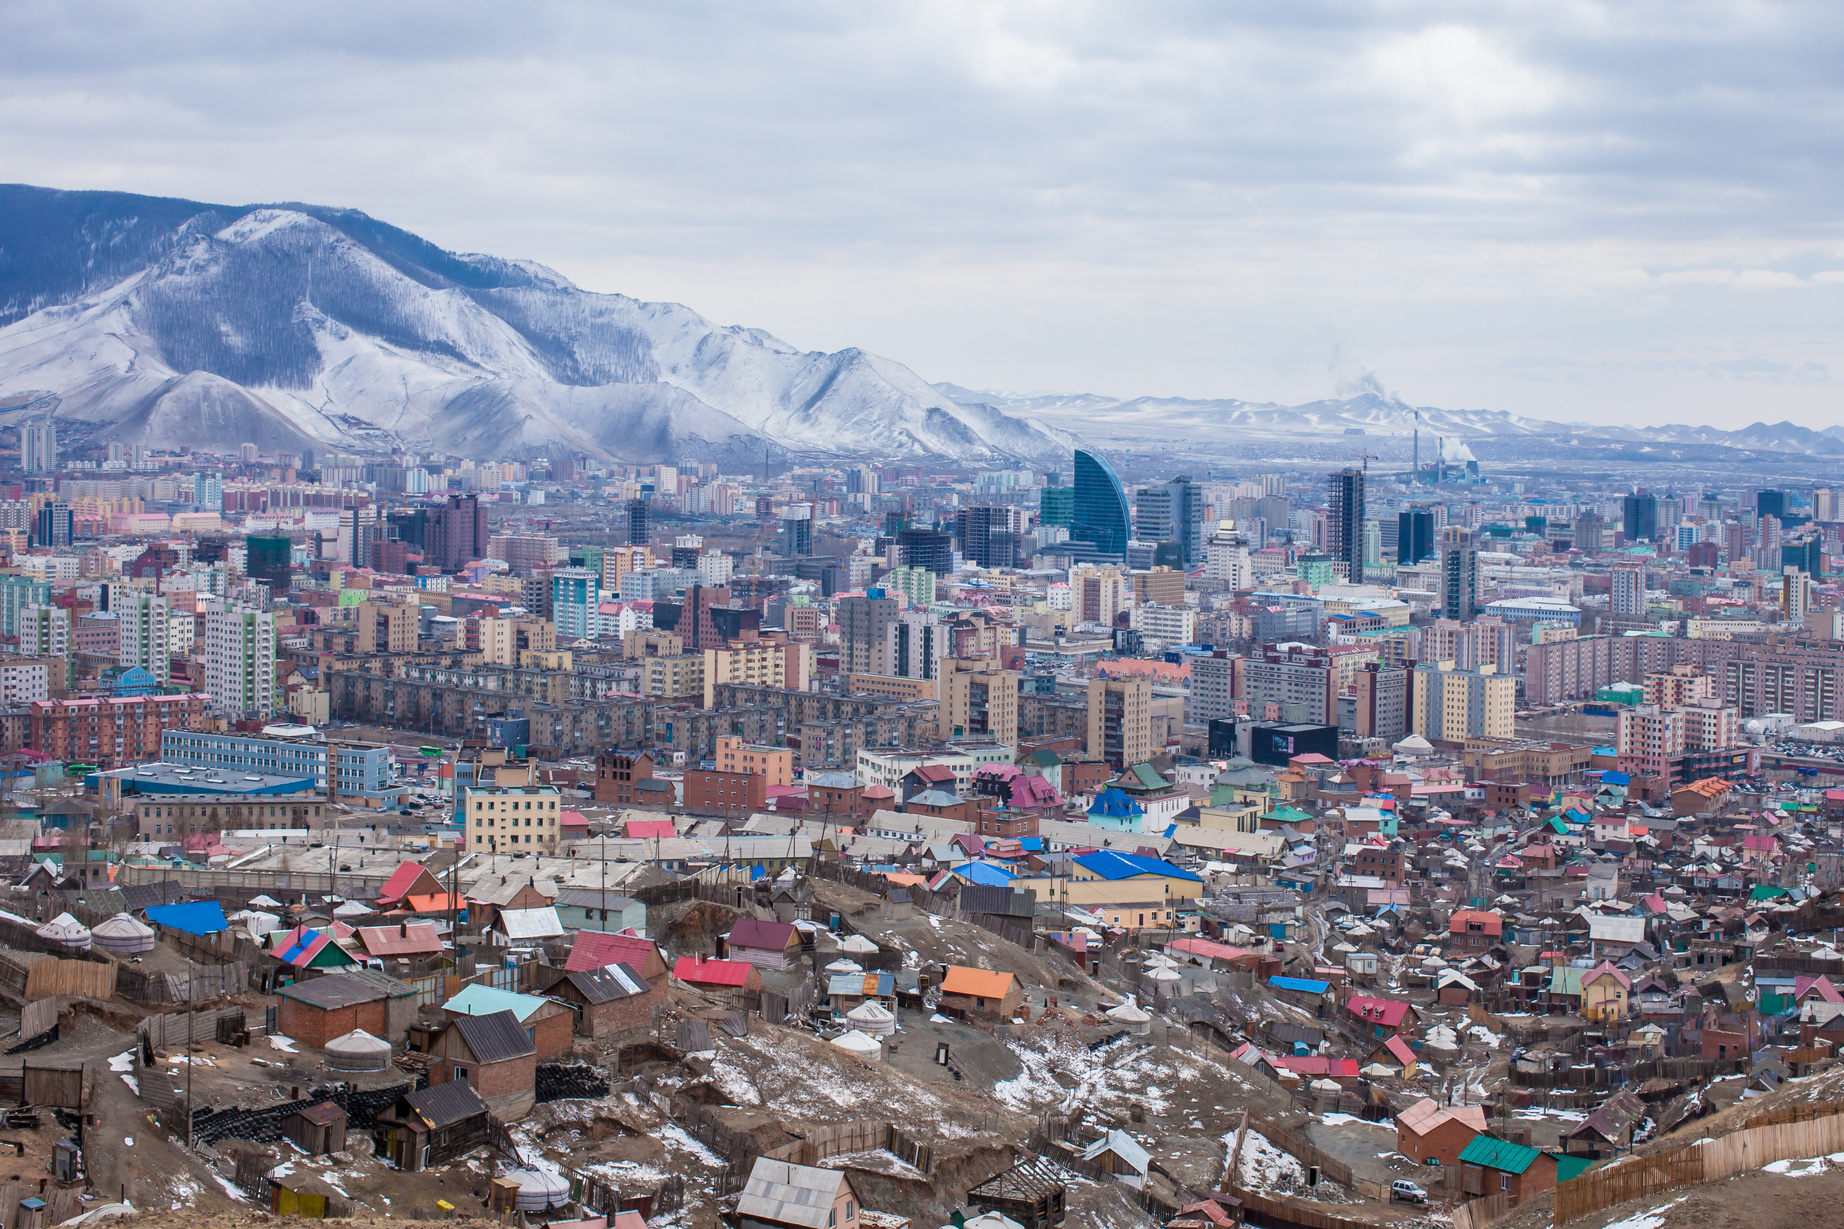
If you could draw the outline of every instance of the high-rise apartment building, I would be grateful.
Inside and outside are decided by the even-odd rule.
[[[975,505],[961,510],[956,518],[965,561],[986,568],[1010,568],[1018,566],[1018,535],[1021,528],[1019,510],[1013,507],[1001,505]]]
[[[1156,544],[1173,543],[1179,548],[1185,565],[1202,560],[1204,543],[1203,492],[1188,476],[1182,475],[1167,482],[1141,488],[1135,494],[1134,538]]]
[[[1414,671],[1412,731],[1430,741],[1459,742],[1469,738],[1512,739],[1514,732],[1515,678],[1486,665],[1473,670],[1458,670],[1451,660],[1417,666]]]
[[[1597,554],[1603,549],[1605,537],[1605,520],[1598,513],[1584,512],[1574,518],[1571,528],[1571,544],[1574,549],[1585,554]]]
[[[163,687],[170,679],[169,598],[144,592],[117,590],[111,603],[111,610],[118,618],[118,664],[125,669],[138,667],[147,670]]]
[[[489,540],[487,509],[476,494],[450,495],[444,506],[430,510],[424,529],[424,559],[448,573],[460,572],[468,562],[485,556]]]
[[[566,640],[596,639],[600,633],[600,575],[586,568],[556,568],[550,572],[552,616],[558,638]]]
[[[16,616],[17,650],[20,655],[36,657],[68,657],[72,649],[70,612],[63,608],[46,605],[30,605],[18,611]]]
[[[1254,581],[1251,555],[1247,537],[1237,529],[1237,522],[1223,519],[1206,547],[1205,576],[1233,592],[1253,587]]]
[[[940,663],[939,700],[939,735],[943,742],[965,739],[990,740],[1007,746],[1016,745],[1018,738],[1018,672],[1003,669],[997,659],[944,658]]]
[[[1152,686],[1149,680],[1142,678],[1094,678],[1089,680],[1087,690],[1087,751],[1119,770],[1147,759],[1152,754],[1151,723]]]
[[[265,718],[273,714],[276,679],[276,642],[273,615],[233,605],[225,610],[209,612],[206,617],[206,689],[216,710],[227,715]]]
[[[840,672],[846,674],[891,675],[895,673],[892,662],[894,643],[892,632],[898,621],[900,606],[893,598],[866,596],[842,597],[836,605],[836,615],[840,631]]]
[[[1077,622],[1112,626],[1116,615],[1126,608],[1130,591],[1128,579],[1117,567],[1082,564],[1069,572],[1073,616]]]
[[[41,422],[27,423],[20,428],[21,458],[21,468],[28,474],[54,474],[58,467],[58,449],[54,422],[48,419]]]
[[[35,522],[33,537],[34,545],[47,548],[70,547],[74,536],[74,524],[73,511],[70,505],[62,502],[50,502],[39,508]]]
[[[534,533],[503,533],[492,536],[488,541],[487,557],[503,560],[513,575],[527,575],[539,569],[555,566],[562,558],[561,544],[555,535]]]
[[[809,503],[785,505],[781,513],[784,535],[784,553],[789,556],[803,558],[813,555],[814,504]]]
[[[1646,612],[1646,582],[1644,564],[1637,562],[1621,562],[1614,565],[1610,570],[1610,612],[1615,618],[1630,619],[1643,618]]]
[[[486,618],[479,622],[479,639],[483,665],[521,666],[525,651],[550,652],[556,648],[556,625],[551,621],[531,614],[512,618]]]

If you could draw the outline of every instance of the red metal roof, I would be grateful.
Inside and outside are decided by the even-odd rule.
[[[360,927],[357,933],[368,954],[376,957],[439,954],[445,949],[432,922],[413,922],[394,926]]]
[[[743,962],[711,960],[701,960],[698,956],[681,956],[673,968],[673,977],[689,983],[743,987],[754,966]]]
[[[648,957],[656,950],[654,941],[637,936],[587,930],[578,932],[565,966],[566,972],[583,972],[616,963],[626,963],[644,972]]]

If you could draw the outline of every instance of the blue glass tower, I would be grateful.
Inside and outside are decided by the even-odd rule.
[[[1124,558],[1131,531],[1129,507],[1122,482],[1109,463],[1097,453],[1078,449],[1074,454],[1074,510],[1069,533],[1070,541],[1092,543],[1097,557]]]

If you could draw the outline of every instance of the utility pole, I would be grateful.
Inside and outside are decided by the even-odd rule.
[[[194,1061],[193,1046],[193,1032],[195,1019],[194,994],[195,983],[192,960],[189,955],[186,959],[188,972],[187,991],[187,1015],[188,1019],[186,1060],[187,1064],[187,1077],[186,1144],[189,1149],[193,1144],[193,1093],[192,1086]]]

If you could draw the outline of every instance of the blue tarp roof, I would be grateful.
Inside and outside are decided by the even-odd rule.
[[[1607,771],[1602,773],[1601,780],[1605,784],[1624,786],[1630,785],[1630,774],[1619,772]]]
[[[292,964],[302,958],[322,940],[323,936],[319,930],[310,929],[303,932],[298,941],[280,956],[282,962]],[[154,908],[176,908],[182,906],[158,907]],[[150,915],[154,911],[150,909]]]
[[[1288,977],[1271,977],[1268,984],[1278,989],[1313,994],[1323,994],[1329,989],[1330,983],[1316,980]]]
[[[1010,886],[1013,876],[1007,869],[989,862],[970,862],[954,868],[954,873],[972,883],[991,886]]]
[[[203,935],[225,931],[228,926],[221,904],[214,900],[148,907],[146,913],[150,922],[189,934]]]
[[[1100,851],[1075,858],[1078,865],[1108,880],[1125,879],[1144,874],[1154,874],[1202,882],[1200,876],[1159,859],[1110,851]]]

